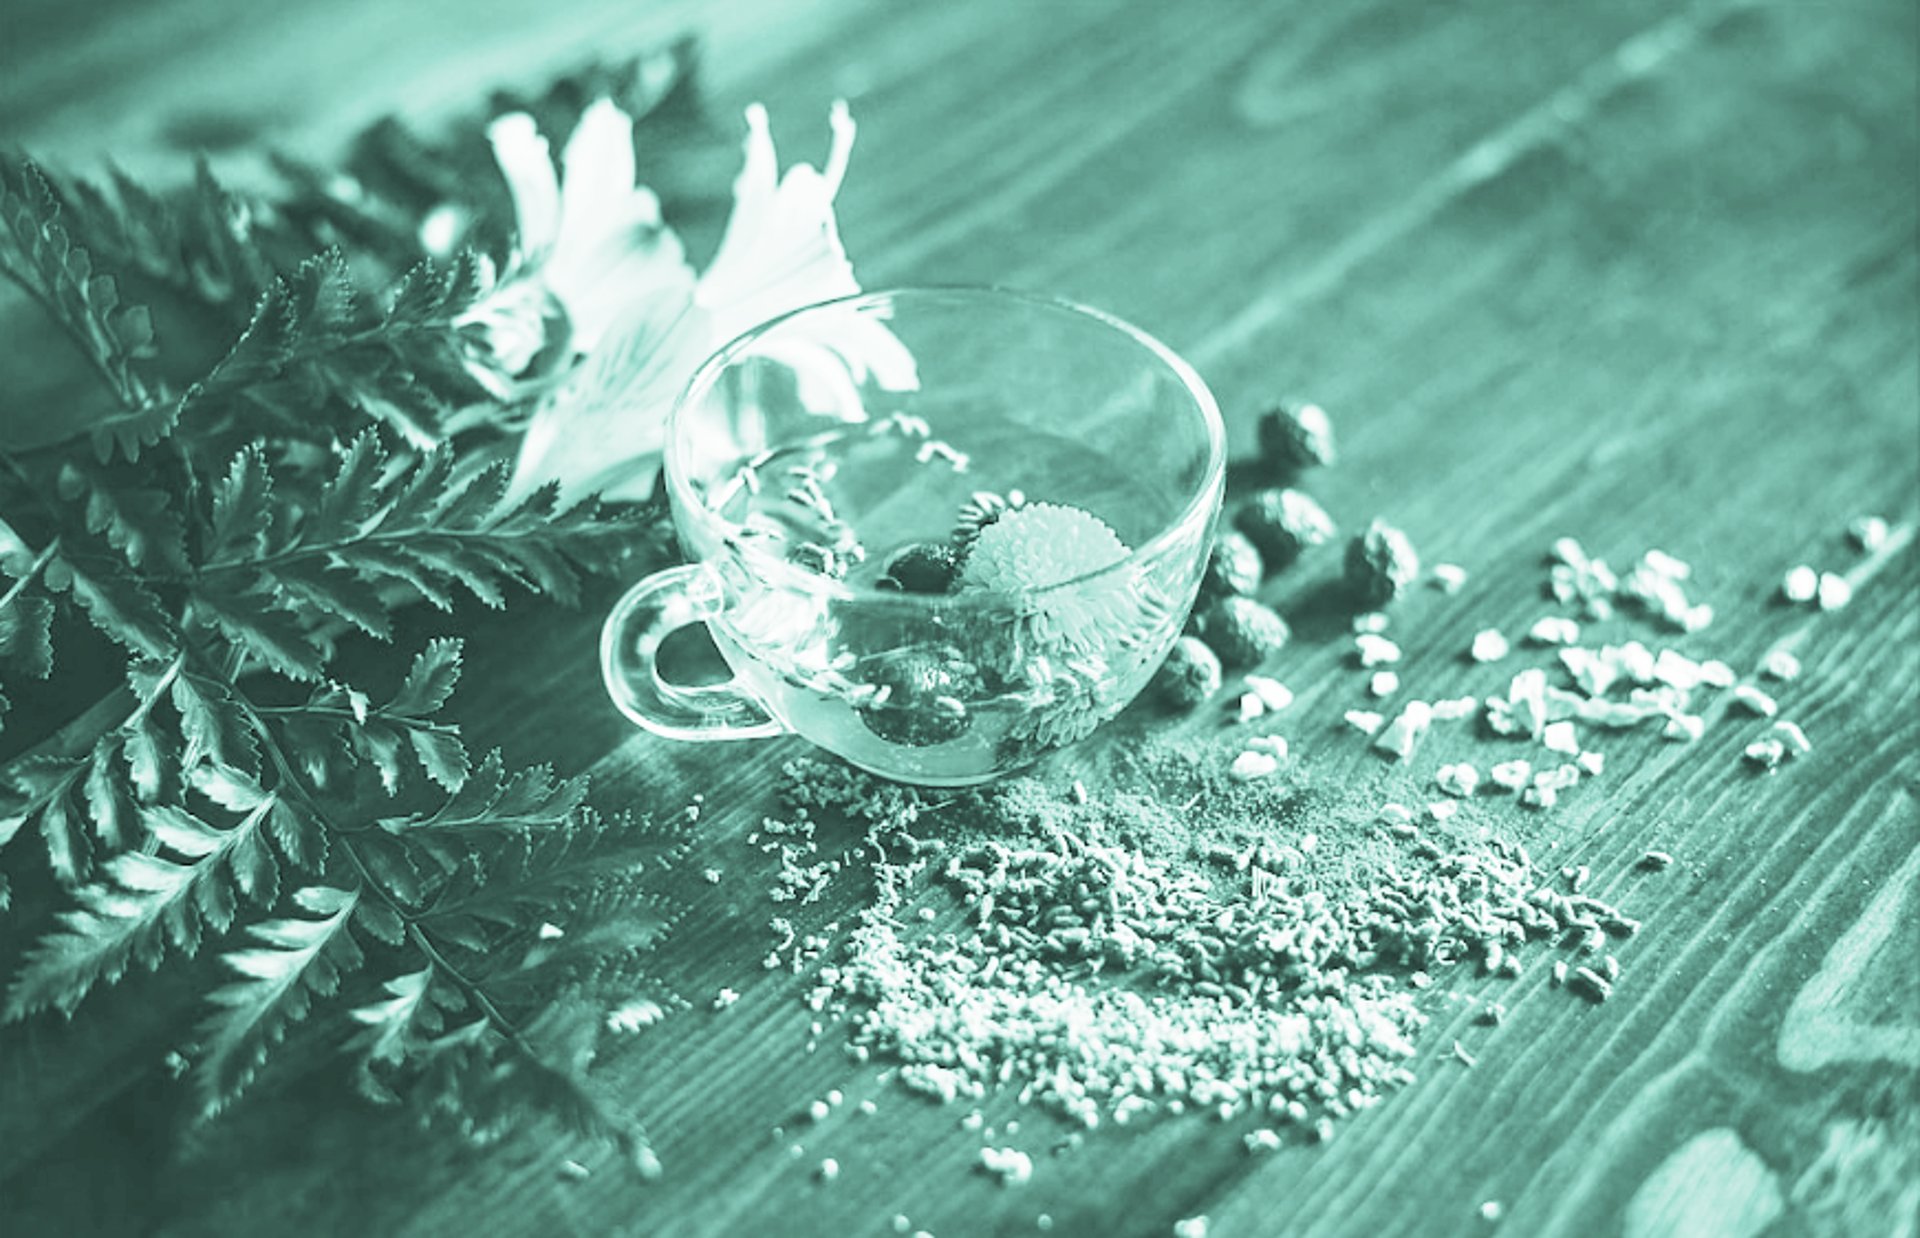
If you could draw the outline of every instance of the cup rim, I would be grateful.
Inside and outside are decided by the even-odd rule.
[[[1227,448],[1225,427],[1215,396],[1193,365],[1158,338],[1118,316],[1070,298],[990,284],[934,283],[882,287],[812,302],[764,320],[723,343],[698,366],[677,395],[665,423],[665,445],[662,472],[669,493],[679,508],[705,521],[711,517],[684,474],[686,450],[678,433],[683,416],[717,379],[753,343],[793,319],[825,309],[932,295],[966,299],[1010,300],[1091,320],[1114,329],[1143,347],[1172,373],[1196,404],[1207,439],[1206,483],[1196,488],[1174,518],[1120,560],[1077,576],[1027,591],[1039,597],[1137,567],[1153,559],[1191,523],[1196,515],[1217,502],[1224,484]],[[862,597],[905,600],[905,595],[869,588],[850,587],[845,581],[802,569],[747,545],[738,547],[754,564],[773,569],[782,584],[789,577],[804,591],[843,598]],[[915,601],[951,604],[965,595],[911,595]]]

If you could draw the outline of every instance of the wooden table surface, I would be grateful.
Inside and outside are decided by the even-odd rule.
[[[716,117],[764,99],[789,158],[820,158],[829,101],[850,98],[862,128],[839,219],[863,282],[987,281],[1065,293],[1135,320],[1193,359],[1222,399],[1237,452],[1251,450],[1251,418],[1278,393],[1307,394],[1334,415],[1344,456],[1310,485],[1347,526],[1380,514],[1473,576],[1458,596],[1421,589],[1396,610],[1405,680],[1431,697],[1494,690],[1505,678],[1459,656],[1480,627],[1520,631],[1541,613],[1541,552],[1563,534],[1620,563],[1656,546],[1689,561],[1720,618],[1694,645],[1745,669],[1786,641],[1806,668],[1780,695],[1815,747],[1771,777],[1740,760],[1753,729],[1726,722],[1689,747],[1634,733],[1608,746],[1609,774],[1544,817],[1505,802],[1477,806],[1494,831],[1521,830],[1644,922],[1615,999],[1595,1007],[1552,992],[1540,970],[1499,990],[1510,1016],[1493,1030],[1444,1007],[1422,1037],[1415,1081],[1320,1145],[1247,1156],[1238,1124],[1191,1116],[1094,1134],[1072,1155],[1042,1156],[1064,1129],[1039,1113],[1022,1115],[1034,1180],[1005,1188],[975,1169],[981,1137],[836,1052],[807,1053],[806,978],[759,968],[769,907],[744,843],[797,739],[700,751],[632,732],[604,701],[592,655],[597,615],[529,605],[451,620],[470,641],[461,717],[472,743],[594,774],[601,802],[670,805],[709,796],[698,844],[739,879],[687,885],[688,914],[660,961],[692,1008],[605,1049],[595,1072],[646,1117],[667,1173],[645,1186],[556,1135],[466,1151],[350,1100],[327,1071],[185,1136],[161,1057],[188,1013],[160,979],[131,979],[68,1023],[46,1018],[0,1036],[0,1233],[67,1234],[886,1234],[896,1212],[936,1235],[1054,1233],[1157,1236],[1202,1213],[1221,1235],[1489,1233],[1488,1200],[1510,1234],[1909,1234],[1920,1224],[1920,708],[1915,494],[1920,494],[1920,277],[1915,6],[1905,0],[1249,3],[667,3],[329,0],[296,8],[211,0],[10,1],[0,15],[0,136],[70,168],[111,155],[141,173],[178,171],[184,141],[275,142],[321,156],[376,115],[455,112],[496,81],[531,82],[591,51],[639,50],[682,31],[699,34]],[[1307,623],[1275,668],[1301,694],[1293,747],[1318,775],[1422,792],[1336,725],[1366,694],[1338,627]],[[1802,561],[1852,573],[1854,603],[1829,614],[1777,604],[1781,573]],[[833,1088],[881,1099],[878,1115],[799,1129],[807,1102]],[[1339,567],[1334,553],[1276,581],[1268,598],[1298,615]],[[1871,557],[1845,544],[1848,520],[1871,511],[1894,521],[1894,542]],[[1679,861],[1655,879],[1632,868],[1650,846]],[[596,1171],[578,1183],[555,1173],[569,1155]],[[826,1155],[845,1167],[830,1185],[809,1172]],[[1478,1056],[1472,1070],[1446,1060],[1454,1039]]]

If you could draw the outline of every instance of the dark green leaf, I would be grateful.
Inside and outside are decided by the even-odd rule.
[[[326,659],[326,650],[295,614],[279,607],[267,592],[223,592],[208,587],[196,595],[197,604],[237,647],[287,677],[305,681],[319,678]]]
[[[268,1050],[284,1036],[288,1027],[309,1014],[313,1000],[336,992],[343,973],[358,967],[364,958],[346,927],[359,900],[359,892],[328,887],[307,887],[294,895],[296,904],[316,918],[281,918],[250,927],[249,934],[260,943],[258,947],[228,952],[222,960],[242,978],[215,991],[208,998],[215,1008],[202,1025],[206,1052],[198,1063],[199,1091],[206,1113],[217,1113],[232,1101],[252,1078]]]
[[[179,648],[179,634],[175,620],[148,586],[116,558],[71,555],[63,550],[45,569],[48,586],[57,591],[69,591],[93,623],[105,635],[131,651],[157,661],[170,661]]]
[[[463,644],[458,638],[436,638],[417,654],[402,685],[385,707],[388,712],[406,717],[423,718],[436,713],[452,694],[460,678]]]
[[[247,560],[267,544],[272,518],[272,480],[263,448],[255,444],[234,455],[226,474],[213,486],[211,526],[203,554],[208,561]]]
[[[259,772],[259,756],[252,729],[244,709],[226,685],[215,678],[182,671],[171,684],[171,699],[181,718],[181,734],[187,744],[181,758],[182,767],[191,770],[205,761],[253,776]]]
[[[454,733],[412,728],[406,733],[417,758],[430,778],[450,791],[459,789],[467,777],[469,761],[465,746]]]
[[[54,608],[49,598],[18,585],[0,603],[0,666],[10,677],[14,674],[44,680],[51,673],[53,662],[51,627]]]

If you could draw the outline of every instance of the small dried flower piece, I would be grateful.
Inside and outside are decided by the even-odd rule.
[[[1545,726],[1542,733],[1542,742],[1546,748],[1552,751],[1568,755],[1578,755],[1581,750],[1574,724],[1570,721],[1563,720],[1550,723]]]
[[[1263,557],[1268,572],[1278,572],[1293,563],[1303,551],[1330,541],[1337,530],[1333,520],[1316,501],[1303,492],[1292,489],[1273,488],[1260,491],[1235,515],[1234,526],[1251,539]]]
[[[1343,717],[1348,724],[1368,735],[1372,735],[1379,731],[1385,720],[1381,713],[1357,709],[1345,711]]]
[[[1225,666],[1239,668],[1257,665],[1284,647],[1291,633],[1284,619],[1269,607],[1250,598],[1236,596],[1221,599],[1202,616],[1203,634]]]
[[[1580,627],[1576,621],[1562,616],[1546,616],[1536,621],[1529,630],[1528,637],[1533,643],[1544,645],[1559,645],[1568,646],[1577,644],[1580,638]]]
[[[1817,595],[1819,584],[1819,576],[1811,566],[1799,565],[1788,571],[1783,579],[1781,592],[1787,601],[1798,604],[1802,604],[1813,601]]]
[[[1817,584],[1817,604],[1822,611],[1830,611],[1842,608],[1850,603],[1853,591],[1850,583],[1842,576],[1832,573],[1822,573]]]
[[[1401,660],[1402,652],[1398,644],[1383,636],[1371,633],[1361,633],[1355,637],[1355,648],[1361,667],[1366,668],[1394,664]]]
[[[1191,708],[1209,699],[1221,686],[1223,675],[1220,659],[1208,645],[1194,637],[1181,637],[1175,643],[1153,681],[1152,690],[1161,699],[1178,708]]]
[[[1507,656],[1510,651],[1510,645],[1506,637],[1496,629],[1484,629],[1474,637],[1469,653],[1472,660],[1478,663],[1487,663],[1497,661]]]
[[[822,1159],[817,1170],[818,1176],[822,1182],[832,1182],[840,1176],[841,1166],[835,1158],[830,1157]]]
[[[1401,711],[1375,738],[1373,747],[1400,760],[1409,758],[1431,726],[1431,707],[1426,701],[1414,700],[1406,702]]]
[[[1450,595],[1456,594],[1464,587],[1469,575],[1464,567],[1451,563],[1439,563],[1430,568],[1430,578],[1433,584],[1444,593]]]
[[[1216,537],[1201,584],[1202,595],[1209,597],[1234,596],[1251,596],[1257,590],[1265,570],[1260,551],[1251,539],[1238,530],[1228,529],[1220,532]]]
[[[1395,526],[1376,518],[1365,531],[1349,543],[1345,564],[1346,578],[1351,589],[1363,604],[1376,608],[1383,607],[1394,599],[1418,578],[1420,570],[1418,555],[1408,537]]]
[[[1476,767],[1469,763],[1455,763],[1441,766],[1435,775],[1435,782],[1444,793],[1460,798],[1470,798],[1476,791],[1481,777]]]
[[[1268,711],[1277,712],[1284,710],[1292,704],[1295,695],[1283,683],[1266,676],[1250,674],[1244,677],[1246,688],[1257,696]]]
[[[1788,650],[1783,648],[1777,648],[1768,652],[1763,658],[1760,668],[1763,674],[1782,681],[1789,681],[1798,677],[1802,668],[1798,658]]]
[[[1400,689],[1400,677],[1392,670],[1379,670],[1372,675],[1369,682],[1369,691],[1371,695],[1381,698],[1391,696]]]
[[[1247,741],[1248,750],[1266,753],[1281,761],[1285,760],[1289,753],[1290,745],[1285,737],[1276,735],[1256,736]],[[1314,835],[1308,835],[1307,839],[1312,839]]]
[[[1770,695],[1749,684],[1742,684],[1734,688],[1733,695],[1734,702],[1754,714],[1764,717],[1774,717],[1778,711],[1778,705]]]
[[[1351,630],[1356,634],[1380,634],[1385,632],[1390,624],[1389,616],[1383,612],[1374,611],[1361,613],[1354,616],[1351,622]]]
[[[1704,719],[1697,715],[1675,714],[1669,717],[1662,733],[1664,738],[1689,742],[1697,742],[1704,734],[1705,724]]]
[[[1230,765],[1229,774],[1235,781],[1249,782],[1270,776],[1278,770],[1280,761],[1271,753],[1249,749],[1238,754]]]
[[[1430,818],[1437,822],[1448,820],[1457,813],[1459,806],[1456,800],[1439,800],[1431,802],[1427,805],[1427,813]]]
[[[1257,694],[1245,691],[1239,698],[1237,709],[1238,721],[1243,724],[1256,720],[1266,712],[1265,704]]]
[[[1576,763],[1583,772],[1590,776],[1597,777],[1604,773],[1605,761],[1604,754],[1596,751],[1581,751],[1576,757]]]
[[[1033,1166],[1029,1155],[1017,1149],[984,1147],[980,1150],[980,1164],[983,1170],[997,1177],[1003,1186],[1015,1186],[1024,1184],[1031,1179]]]
[[[1436,721],[1459,721],[1473,717],[1479,708],[1479,700],[1471,695],[1462,697],[1442,699],[1431,703],[1432,715]]]
[[[1801,728],[1796,724],[1787,720],[1780,720],[1773,723],[1772,731],[1786,746],[1788,756],[1803,755],[1811,751],[1811,745]]]
[[[1307,468],[1330,465],[1335,462],[1336,451],[1330,419],[1318,405],[1288,400],[1264,413],[1257,422],[1257,435],[1261,460],[1277,478],[1285,481]]]
[[[1780,739],[1769,736],[1754,741],[1748,745],[1744,751],[1745,760],[1767,771],[1775,770],[1788,756],[1787,748]]]
[[[1884,546],[1890,534],[1889,522],[1875,514],[1857,518],[1849,523],[1847,531],[1850,539],[1864,552],[1871,553],[1878,550]]]
[[[1517,791],[1526,786],[1532,777],[1532,767],[1528,761],[1518,759],[1496,764],[1489,770],[1489,778],[1498,787],[1511,791]]]

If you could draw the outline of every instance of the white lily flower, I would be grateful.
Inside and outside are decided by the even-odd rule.
[[[523,280],[557,301],[571,330],[564,343],[576,364],[542,397],[527,428],[513,479],[517,495],[556,479],[570,498],[596,490],[610,498],[643,498],[657,472],[670,405],[701,362],[730,338],[778,314],[860,291],[839,238],[831,206],[847,168],[855,127],[843,102],[831,112],[832,141],[824,172],[804,163],[780,173],[764,107],[748,108],[744,166],[734,185],[735,206],[708,272],[696,279],[677,238],[662,221],[656,195],[634,184],[631,120],[608,100],[588,108],[562,156],[564,179],[557,179],[546,141],[523,113],[500,118],[488,131],[515,205],[519,236],[515,272],[501,287]],[[848,312],[803,339],[787,340],[777,355],[795,369],[801,397],[809,407],[840,412],[859,408],[855,386],[871,378],[892,390],[917,386],[913,357],[881,322]],[[540,352],[526,346],[527,333],[489,329],[500,367],[518,375]],[[528,319],[526,306],[494,306]]]

